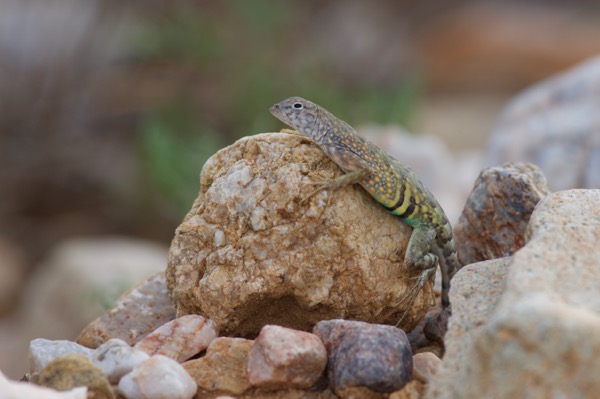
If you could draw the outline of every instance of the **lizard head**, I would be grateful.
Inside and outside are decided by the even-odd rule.
[[[312,138],[316,133],[315,128],[319,113],[320,108],[318,105],[311,102],[300,97],[291,97],[274,105],[270,108],[270,112],[277,118],[286,124],[304,134]]]

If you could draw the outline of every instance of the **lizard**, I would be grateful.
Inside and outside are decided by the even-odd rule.
[[[400,305],[409,300],[404,312],[396,325],[400,325],[419,294],[427,282],[434,276],[439,262],[442,278],[442,306],[449,307],[449,299],[450,279],[460,267],[457,257],[451,224],[437,200],[409,167],[403,165],[380,148],[360,135],[348,124],[318,105],[300,97],[291,97],[272,106],[269,110],[278,119],[296,131],[282,130],[306,136],[319,146],[329,159],[339,166],[345,174],[333,179],[325,179],[320,182],[308,183],[318,187],[307,196],[305,200],[322,190],[335,190],[349,185],[358,184],[390,213],[398,217],[413,229],[406,249],[404,261],[405,265],[420,272],[416,283],[403,294],[396,306]]]

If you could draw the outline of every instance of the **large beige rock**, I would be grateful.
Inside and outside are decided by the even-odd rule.
[[[462,376],[467,372],[465,368],[470,368],[471,357],[477,356],[473,344],[473,339],[483,328],[496,306],[504,289],[506,277],[512,258],[499,258],[468,265],[460,269],[452,280],[452,288],[450,292],[450,298],[452,305],[452,315],[448,324],[448,330],[445,336],[445,355],[442,363],[432,381],[427,398],[451,398],[460,397],[460,393],[464,391]]]
[[[496,306],[489,300],[482,300],[480,296],[490,296],[482,289],[483,283],[476,281],[461,285],[466,270],[477,268],[479,274],[485,270],[481,265],[505,261],[498,260],[471,265],[461,270],[455,277],[451,297],[454,312],[450,322],[447,338],[447,352],[443,364],[428,393],[428,398],[541,398],[546,397],[595,398],[600,390],[600,295],[600,246],[600,190],[571,190],[551,194],[541,200],[531,217],[526,234],[528,243],[513,256],[503,293]]]
[[[300,202],[315,188],[306,184],[319,180],[319,176],[331,178],[343,173],[314,144],[302,136],[276,133],[247,137],[220,151],[207,162],[202,171],[200,193],[192,208],[178,229],[170,249],[167,280],[178,314],[197,313],[207,316],[218,324],[222,333],[243,336],[255,336],[263,325],[272,324],[307,330],[320,320],[340,317],[378,323],[396,323],[404,309],[395,305],[414,280],[415,272],[403,265],[404,254],[411,229],[397,218],[389,214],[359,187],[350,187],[333,192],[322,191],[306,202]],[[431,288],[428,284],[408,314],[404,327],[411,330],[428,308],[431,297]]]

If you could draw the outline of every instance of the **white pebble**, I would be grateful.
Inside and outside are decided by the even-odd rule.
[[[149,355],[142,351],[133,348],[128,344],[122,340],[118,339],[110,339],[95,350],[91,357],[92,362],[102,370],[109,380],[111,384],[117,384],[122,376],[130,372],[138,364],[148,359]]]
[[[131,372],[122,377],[118,385],[118,391],[128,399],[160,399],[164,398],[177,399],[191,399],[196,393],[197,387],[196,383],[180,364],[173,360],[163,355],[156,355],[151,357],[147,360],[135,366]]]

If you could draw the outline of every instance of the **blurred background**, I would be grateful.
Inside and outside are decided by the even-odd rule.
[[[217,1],[185,0],[0,0],[0,369],[15,379],[23,375],[28,340],[37,337],[73,339],[79,330],[112,303],[117,295],[148,274],[165,268],[169,240],[198,193],[199,170],[210,155],[241,137],[285,127],[268,113],[268,106],[294,94],[319,103],[416,169],[456,221],[480,169],[496,158],[490,151],[490,138],[508,101],[520,91],[600,53],[600,2],[589,0],[562,1],[360,0],[239,0]]]

